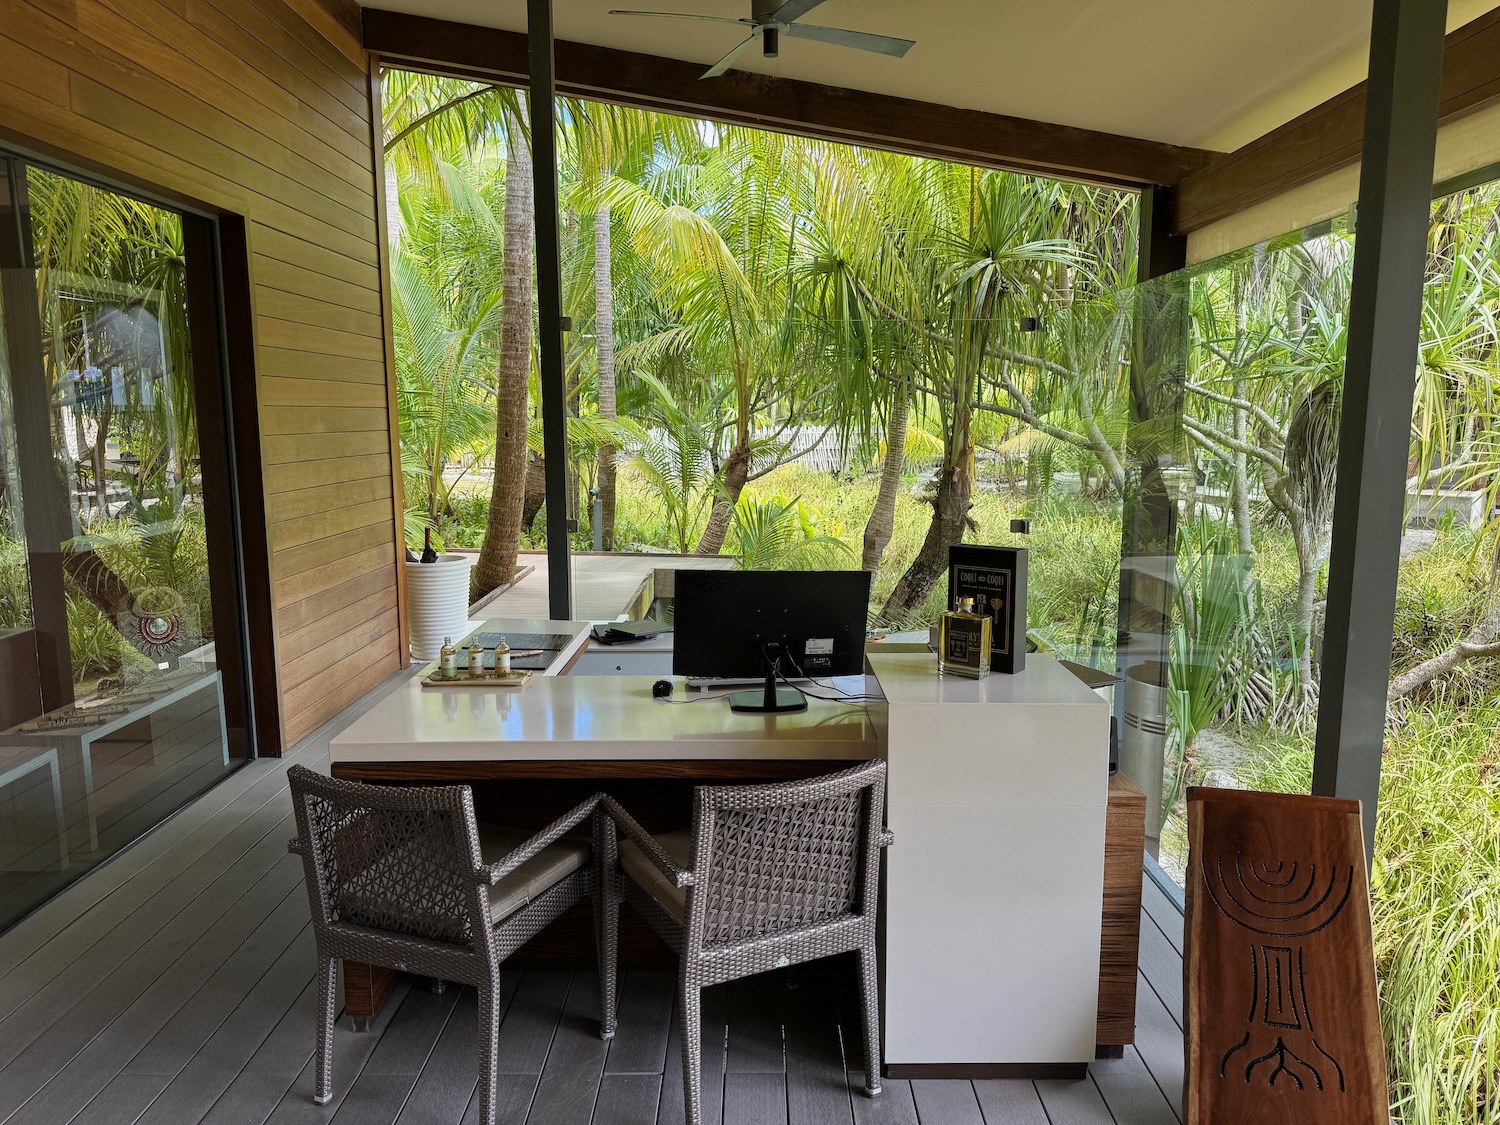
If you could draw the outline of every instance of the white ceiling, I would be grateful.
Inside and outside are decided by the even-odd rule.
[[[902,60],[805,41],[783,39],[780,59],[766,60],[753,53],[741,60],[745,70],[1223,151],[1237,147],[1363,79],[1366,71],[1372,0],[827,0],[802,21],[916,39],[917,45]],[[693,21],[608,16],[617,7],[673,10],[739,18],[749,15],[750,0],[554,0],[556,37],[710,64],[742,38],[736,28]],[[364,5],[519,31],[526,29],[526,0],[366,0]],[[1458,27],[1495,6],[1495,0],[1449,0],[1449,28]]]

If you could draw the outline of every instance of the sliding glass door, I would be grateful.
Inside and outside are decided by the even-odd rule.
[[[217,305],[190,299],[190,281],[213,276],[212,263],[189,263],[181,212],[0,155],[0,597],[0,930],[127,844],[246,760],[249,749],[233,519],[227,505],[223,391],[217,361],[195,365],[195,347],[216,339],[216,326],[191,324],[189,315]]]

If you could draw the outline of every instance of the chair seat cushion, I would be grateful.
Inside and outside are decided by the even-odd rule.
[[[566,837],[549,845],[489,888],[492,921],[498,923],[536,899],[569,875],[583,867],[590,860],[591,848],[587,840]],[[478,826],[482,860],[487,864],[494,864],[524,844],[530,837],[531,833],[480,822]]]
[[[644,853],[632,841],[622,840],[619,846],[619,858],[622,869],[679,923],[683,922],[685,914],[685,888],[676,887]],[[692,833],[685,830],[654,835],[654,839],[674,864],[685,869],[690,866],[692,847]]]

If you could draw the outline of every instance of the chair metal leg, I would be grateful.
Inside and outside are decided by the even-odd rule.
[[[881,1079],[883,1064],[880,1029],[877,957],[873,948],[867,947],[859,951],[859,966],[861,981],[861,1002],[864,1025],[866,1068],[865,1092],[870,1096],[877,1096],[882,1092]]]
[[[497,1105],[497,1065],[501,994],[498,976],[494,976],[489,983],[479,989],[479,1029],[480,1051],[479,1086],[480,1111],[479,1125],[495,1125]]]
[[[680,980],[679,993],[684,1093],[684,1108],[686,1125],[701,1125],[702,1040],[702,1023],[701,990],[696,986],[690,986]]]
[[[608,1040],[614,1037],[617,1024],[618,992],[618,936],[620,905],[611,887],[601,889],[593,898],[596,926],[596,939],[600,995],[600,1039]]]
[[[600,998],[600,1037],[604,1040],[613,1039],[616,1030],[618,1002],[618,940],[620,905],[623,898],[622,878],[617,869],[617,841],[614,824],[608,817],[597,815],[594,822],[594,868],[592,874],[592,904],[594,915]]]
[[[315,1071],[315,1085],[314,1102],[319,1105],[327,1105],[332,1099],[331,1080],[334,1024],[336,1013],[336,985],[337,981],[336,964],[332,958],[319,956],[318,961],[318,999],[319,1003]]]

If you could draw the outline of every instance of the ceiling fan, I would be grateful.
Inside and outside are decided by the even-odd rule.
[[[902,58],[915,43],[911,40],[823,26],[797,23],[800,18],[825,0],[752,0],[752,16],[746,20],[692,13],[624,10],[610,10],[609,15],[643,16],[686,19],[739,26],[750,30],[750,35],[705,72],[703,78],[716,77],[726,72],[759,40],[764,58],[778,58],[780,35],[784,33],[790,36]]]

